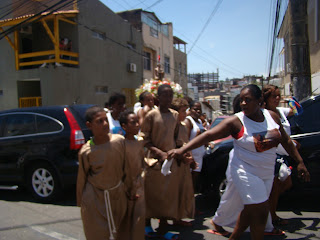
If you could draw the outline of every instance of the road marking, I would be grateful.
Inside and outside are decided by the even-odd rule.
[[[30,226],[30,228],[38,232],[53,238],[59,240],[78,240],[78,239],[67,236],[53,231],[47,230],[46,228],[39,226]]]

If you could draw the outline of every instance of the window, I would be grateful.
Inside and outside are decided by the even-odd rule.
[[[6,125],[4,129],[4,137],[15,136],[23,135],[32,134],[36,133],[35,124],[35,118],[33,114],[11,114],[6,116]]]
[[[151,54],[148,52],[144,52],[143,59],[144,65],[144,69],[147,70],[151,70]]]
[[[152,15],[148,14],[149,15],[145,14],[142,14],[142,22],[146,24],[150,27],[150,35],[154,37],[158,38],[158,33],[160,29],[161,26]]]
[[[169,30],[168,25],[161,25],[162,32],[165,36],[169,37]]]
[[[108,93],[108,86],[95,86],[95,93],[98,94],[104,94]]]
[[[165,73],[169,73],[170,75],[170,58],[169,57],[165,57],[164,59],[165,63],[164,66],[165,64],[164,69],[165,67],[164,71],[165,69]]]
[[[42,116],[38,115],[36,115],[36,119],[37,133],[54,132],[61,131],[62,129],[62,124],[57,121],[57,120]]]
[[[152,36],[156,38],[158,38],[158,29],[153,27],[150,27],[150,36]]]

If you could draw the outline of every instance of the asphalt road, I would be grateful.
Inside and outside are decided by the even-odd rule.
[[[54,204],[43,204],[34,202],[25,191],[14,191],[0,190],[0,210],[1,214],[0,221],[0,240],[20,240],[24,239],[41,240],[45,239],[68,240],[85,240],[83,232],[79,208],[75,206],[75,195],[74,191],[68,191],[64,196],[64,200],[58,202]],[[281,228],[286,231],[286,235],[281,237],[270,236],[266,236],[265,239],[285,239],[289,240],[294,239],[320,239],[320,204],[319,197],[304,196],[303,198],[285,199],[281,199],[278,213],[280,217],[285,218],[289,220],[289,225]],[[196,198],[199,209],[205,213],[196,217],[194,220],[186,219],[193,222],[193,227],[178,227],[168,226],[168,230],[178,233],[180,233],[181,239],[188,240],[228,239],[224,237],[210,234],[206,232],[210,227],[209,221],[214,214],[217,203],[208,197],[204,197],[200,195]],[[251,239],[248,233],[244,233],[241,240]],[[158,221],[153,219],[152,223],[153,227],[157,229]],[[233,229],[226,228],[230,231]]]

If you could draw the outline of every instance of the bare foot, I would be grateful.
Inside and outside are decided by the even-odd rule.
[[[211,218],[210,223],[214,228],[216,231],[217,232],[222,234],[229,233],[229,232],[225,230],[222,226],[215,224]]]

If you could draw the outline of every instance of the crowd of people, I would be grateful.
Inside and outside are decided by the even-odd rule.
[[[211,141],[231,135],[234,139],[234,146],[229,155],[229,162],[226,174],[228,182],[226,190],[222,197],[218,208],[211,222],[214,229],[209,230],[210,233],[227,236],[231,239],[238,239],[245,230],[250,229],[252,239],[259,240],[267,233],[281,235],[282,231],[275,228],[276,225],[287,224],[286,220],[282,219],[275,214],[279,194],[292,186],[290,177],[280,181],[274,166],[281,162],[277,160],[289,155],[298,163],[297,168],[299,176],[306,181],[310,181],[310,176],[297,149],[298,145],[294,144],[289,137],[290,133],[286,116],[292,114],[290,110],[278,108],[281,95],[276,87],[270,86],[262,90],[257,86],[252,84],[244,87],[234,103],[235,114],[226,119],[212,129],[202,113],[201,103],[182,98],[173,98],[173,91],[169,84],[162,84],[158,89],[156,98],[150,92],[143,92],[133,111],[125,110],[125,96],[119,93],[112,95],[104,108],[94,106],[86,111],[86,124],[94,135],[82,148],[79,153],[79,168],[77,184],[77,204],[81,209],[81,215],[86,239],[135,239],[140,240],[149,237],[161,237],[165,239],[179,239],[179,235],[167,231],[168,220],[172,220],[173,225],[192,227],[192,222],[181,220],[194,218],[195,214],[199,214],[195,206],[194,195],[205,152],[205,146]],[[151,224],[151,218],[159,219],[159,227],[155,230]],[[230,226],[234,228],[232,234],[226,231],[223,226]]]

